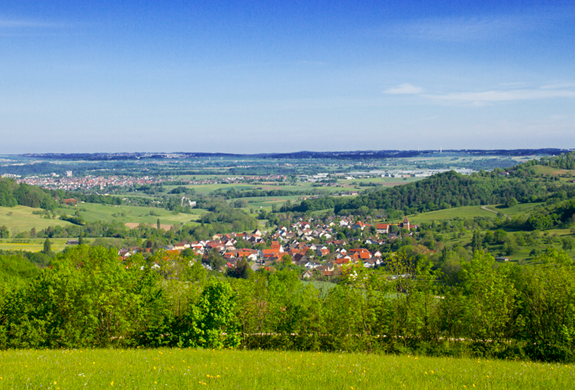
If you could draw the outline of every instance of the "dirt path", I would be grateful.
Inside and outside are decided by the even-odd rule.
[[[488,208],[487,206],[481,206],[482,209],[490,212],[498,214],[499,212],[496,211]],[[504,214],[504,216],[510,220],[513,219],[509,216]]]

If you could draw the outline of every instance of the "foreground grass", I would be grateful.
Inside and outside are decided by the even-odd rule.
[[[395,389],[399,388],[418,389],[486,388],[503,389],[556,389],[573,388],[573,367],[569,365],[483,360],[356,354],[244,351],[227,351],[158,349],[152,350],[73,350],[39,351],[28,350],[4,351],[0,353],[0,389],[73,389],[84,388],[95,389],[112,388],[147,389],[171,388],[182,389],[194,388],[291,389],[316,389],[320,388],[341,389]]]

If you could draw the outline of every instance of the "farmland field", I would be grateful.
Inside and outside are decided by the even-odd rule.
[[[9,238],[7,239],[0,239],[0,250],[20,251],[20,250],[24,251],[37,252],[42,251],[45,238],[25,239],[15,239]],[[50,238],[51,245],[51,249],[56,252],[60,252],[66,247],[66,243],[68,240],[68,238]]]
[[[441,358],[368,354],[261,351],[221,351],[186,349],[123,350],[12,350],[0,352],[0,388],[13,389],[37,388],[48,389],[72,389],[85,388],[96,389],[123,388],[127,389],[204,388],[229,389],[396,389],[400,388],[415,389],[487,388],[498,389],[564,389],[573,387],[573,366],[569,365],[475,359]]]

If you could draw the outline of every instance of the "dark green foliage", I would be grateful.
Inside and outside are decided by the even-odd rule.
[[[179,186],[174,188],[168,193],[171,194],[182,194],[193,195],[196,193],[195,189],[191,188],[183,187],[184,186]]]
[[[228,269],[227,274],[227,275],[231,277],[238,278],[249,279],[249,277],[252,272],[252,270],[245,256],[243,256],[237,263],[235,267],[231,268]]]
[[[507,203],[511,205],[515,203],[512,199],[527,202],[546,200],[554,194],[564,191],[567,197],[575,194],[572,188],[563,184],[549,183],[536,178],[529,174],[525,175],[526,171],[520,167],[509,175],[500,176],[503,171],[499,169],[489,173],[482,173],[466,176],[451,171],[435,175],[429,178],[413,183],[373,192],[353,198],[334,198],[328,197],[306,200],[288,209],[286,205],[281,211],[295,211],[302,212],[333,208],[336,214],[364,214],[370,210],[402,210],[407,213],[430,211],[452,207],[475,205]]]
[[[220,270],[226,263],[225,259],[220,255],[218,251],[214,250],[210,250],[207,255],[206,260],[207,264],[214,270]]]
[[[0,229],[0,238],[9,238],[10,234],[10,232],[7,226],[1,226]]]
[[[67,221],[72,223],[76,225],[82,226],[85,225],[85,222],[83,218],[79,216],[69,216],[65,214],[62,214],[60,217],[61,220]]]
[[[202,215],[201,222],[203,224],[210,224],[217,232],[243,231],[252,230],[258,227],[256,219],[250,216],[241,210],[233,208],[226,204],[217,203],[210,206],[209,212]]]
[[[532,160],[523,164],[523,165],[527,167],[536,165],[549,166],[558,168],[563,169],[575,169],[575,152],[570,152],[566,154],[562,152],[559,156],[545,157],[541,157],[540,160]]]
[[[47,255],[51,254],[52,250],[51,249],[51,243],[49,239],[47,237],[44,242],[43,247],[42,253],[46,254]]]
[[[56,208],[56,203],[52,198],[49,192],[37,187],[32,186],[25,184],[17,184],[14,180],[7,178],[0,178],[0,206],[9,207],[20,205],[36,208],[43,208],[49,210]]]
[[[92,194],[87,194],[79,192],[70,192],[62,195],[66,196],[68,198],[73,198],[80,202],[80,201],[88,203],[120,205],[123,203],[122,198],[117,196],[109,196],[91,193]]]

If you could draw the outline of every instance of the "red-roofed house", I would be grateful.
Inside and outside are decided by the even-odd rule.
[[[389,230],[391,225],[386,223],[378,223],[376,226],[376,230],[378,234],[389,234],[390,230]]]

